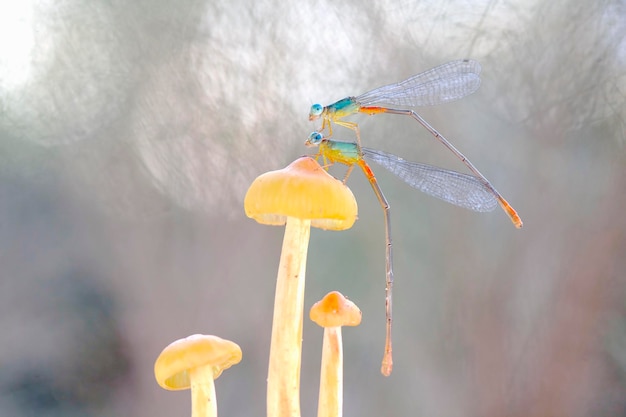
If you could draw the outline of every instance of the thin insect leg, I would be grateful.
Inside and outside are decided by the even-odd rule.
[[[343,184],[345,185],[347,180],[351,173],[354,167],[354,165],[350,165],[347,170],[346,174],[344,175]]]
[[[385,220],[386,254],[386,287],[385,291],[386,329],[386,333],[385,348],[381,366],[381,373],[385,376],[390,376],[393,367],[392,348],[392,303],[393,271],[392,242],[391,231],[390,206],[377,182],[373,172],[367,163],[362,159],[358,162],[365,175],[368,179],[375,193],[384,212]]]
[[[322,169],[328,171],[329,167],[333,165],[334,164],[333,162],[329,162],[326,156],[327,155],[321,154],[323,153],[319,153],[314,156],[315,160],[319,162],[319,158],[321,157],[323,162]]]
[[[357,141],[357,145],[360,149],[361,146],[360,131],[358,124],[355,124],[354,130],[356,135]]]
[[[422,117],[412,110],[405,110],[386,108],[384,112],[394,114],[407,115],[413,118],[421,124],[425,128],[438,140],[460,159],[468,168],[496,198],[502,208],[510,218],[516,228],[521,228],[523,224],[522,220],[514,209],[501,195],[470,161],[442,135],[428,123]]]
[[[350,129],[354,131],[355,132],[358,146],[361,147],[360,132],[359,128],[357,123],[344,121],[342,120],[335,120],[335,123],[339,125]]]
[[[322,126],[320,130],[318,132],[323,134],[325,128],[328,126],[329,132],[328,137],[332,137],[332,126],[328,117],[324,117],[322,122]]]
[[[327,115],[325,115],[322,120],[322,127],[316,132],[324,134],[324,129],[325,131],[326,126],[328,126],[328,135],[325,135],[326,139],[332,137],[333,132],[332,131],[332,125],[330,117]]]

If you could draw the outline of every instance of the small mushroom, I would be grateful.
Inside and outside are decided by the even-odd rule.
[[[350,228],[357,218],[357,204],[352,192],[340,181],[332,177],[311,157],[301,157],[283,169],[262,174],[251,185],[246,195],[244,203],[246,214],[260,223],[271,225],[286,225],[277,279],[269,363],[267,395],[267,417],[292,416],[300,416],[299,392],[306,260],[311,226],[329,230],[342,230]]]
[[[155,377],[159,385],[166,390],[178,390],[191,389],[192,401],[192,417],[217,417],[217,410],[214,380],[218,378],[224,370],[241,361],[242,353],[238,345],[230,341],[222,339],[216,336],[195,334],[172,343],[163,350],[157,359],[154,366]]]
[[[318,417],[341,417],[343,400],[343,352],[341,326],[358,326],[361,321],[361,312],[356,305],[337,291],[329,293],[312,307],[310,311],[310,319],[324,328],[319,398],[318,403]]]

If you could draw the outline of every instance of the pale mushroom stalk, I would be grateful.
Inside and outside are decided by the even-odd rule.
[[[208,365],[190,370],[189,372],[192,406],[192,417],[217,417],[217,405],[215,389],[213,367]]]
[[[306,263],[311,221],[288,216],[287,220],[276,286],[269,364],[267,394],[267,409],[268,417],[291,416],[300,416],[299,393],[301,358],[303,314]]]
[[[341,417],[343,406],[343,347],[342,342],[341,327],[328,327],[324,329],[321,366],[320,387],[318,405],[318,417]]]

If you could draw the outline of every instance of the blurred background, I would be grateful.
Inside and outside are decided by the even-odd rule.
[[[626,36],[625,1],[380,1],[366,6],[360,1],[281,2],[277,1],[144,0],[134,1],[0,1],[0,416],[165,416],[190,414],[189,392],[163,392],[154,381],[153,362],[166,344],[194,333],[215,334],[240,344],[244,360],[217,380],[218,409],[222,416],[263,415],[274,288],[284,228],[260,225],[244,216],[243,201],[247,187],[258,174],[283,167],[309,150],[302,145],[310,131],[320,126],[306,120],[311,103],[325,104],[393,82],[454,59],[473,58],[483,65],[481,89],[462,100],[417,111],[463,152],[519,212],[525,227],[517,231],[500,209],[486,215],[467,211],[421,194],[374,165],[380,184],[391,204],[395,256],[394,373],[386,379],[379,372],[384,340],[384,234],[382,210],[363,175],[355,170],[348,182],[359,203],[359,221],[347,232],[313,231],[309,250],[305,309],[331,290],[339,290],[363,309],[363,325],[345,330],[345,416],[626,416]],[[363,144],[414,160],[466,172],[464,165],[410,118],[383,115],[353,117],[361,126]],[[301,400],[303,417],[316,415],[322,330],[305,318]],[[334,139],[354,140],[353,132],[337,126]],[[346,169],[332,167],[330,172],[341,178]]]

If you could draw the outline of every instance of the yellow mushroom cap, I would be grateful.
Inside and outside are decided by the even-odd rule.
[[[154,367],[155,377],[159,385],[166,390],[183,390],[190,387],[189,370],[202,366],[211,366],[214,380],[218,378],[222,371],[241,361],[242,355],[240,347],[235,343],[215,336],[195,334],[183,339],[177,340],[166,347],[161,353],[157,359]]]
[[[343,296],[340,292],[332,291],[325,296],[324,298],[313,305],[310,311],[310,319],[322,327],[356,326],[360,324],[361,320],[361,311],[355,304]]]
[[[357,217],[357,204],[353,194],[342,182],[332,177],[312,157],[301,157],[283,169],[265,173],[256,178],[249,188],[244,201],[246,215],[260,223],[271,225],[285,225],[287,217],[293,217],[311,220],[312,226],[328,230],[344,230],[350,228],[354,223]]]

